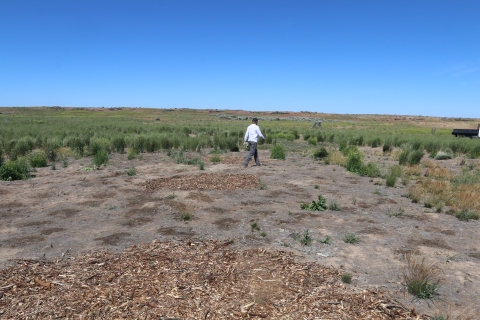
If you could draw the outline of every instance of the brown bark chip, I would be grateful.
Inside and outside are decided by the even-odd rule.
[[[235,319],[254,318],[277,319],[428,319],[394,302],[390,301],[379,291],[367,290],[353,290],[341,283],[339,270],[313,263],[298,262],[290,252],[260,249],[237,250],[231,248],[233,241],[181,242],[161,242],[155,241],[132,247],[120,254],[104,253],[93,253],[54,262],[27,260],[16,260],[17,265],[0,271],[1,280],[0,317],[7,319],[97,318],[102,319]]]
[[[139,184],[141,186],[145,188],[148,192],[152,192],[157,189],[164,188],[184,190],[227,190],[250,189],[258,188],[258,179],[255,175],[249,174],[224,174],[211,173],[207,174],[184,175],[167,178],[160,178],[147,181]]]

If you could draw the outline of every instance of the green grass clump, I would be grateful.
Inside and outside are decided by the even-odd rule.
[[[136,170],[134,166],[132,166],[128,169],[127,174],[128,176],[132,176],[136,175]]]
[[[45,152],[41,151],[37,152],[35,152],[31,154],[27,157],[30,164],[33,168],[47,167],[47,156]]]
[[[9,160],[3,164],[0,168],[0,180],[8,181],[17,180],[25,180],[31,177],[29,168],[25,159],[19,159],[14,161]]]
[[[108,153],[104,150],[100,150],[94,155],[92,160],[92,164],[98,169],[103,165],[105,165],[108,163],[109,159]]]
[[[455,215],[459,220],[466,221],[468,222],[470,220],[478,220],[479,218],[479,214],[475,212],[471,211],[465,209]]]
[[[327,245],[331,244],[331,237],[327,235],[325,239],[321,240],[319,240],[320,243],[327,244]]]
[[[191,220],[192,218],[192,216],[188,213],[183,213],[180,215],[180,219],[185,222]]]
[[[433,299],[437,294],[440,280],[439,279],[440,269],[433,264],[430,264],[426,262],[425,258],[420,259],[419,255],[413,254],[404,256],[408,265],[404,269],[404,277],[407,287],[408,292],[420,299]]]
[[[349,284],[351,283],[352,279],[352,275],[349,273],[344,273],[341,278],[342,282]]]
[[[309,232],[309,230],[305,230],[303,234],[300,234],[296,233],[292,234],[292,238],[296,241],[300,242],[301,245],[307,246],[311,244],[313,240]]]
[[[277,143],[272,147],[270,157],[272,159],[276,159],[285,160],[286,158],[286,154],[285,147],[281,144]]]
[[[252,222],[250,225],[252,233],[254,231],[259,231],[260,229],[260,227],[257,221]]]
[[[336,201],[332,201],[332,203],[331,201],[328,207],[329,210],[336,211],[341,211],[341,207],[340,206]]]
[[[350,233],[352,234],[346,234],[344,237],[344,241],[345,243],[354,244],[360,242],[360,240],[356,234],[354,233]]]
[[[325,211],[328,207],[326,203],[326,199],[321,195],[318,196],[318,201],[314,201],[313,199],[312,203],[308,204],[304,203],[301,204],[301,209],[311,211]]]
[[[315,151],[313,155],[313,158],[318,159],[322,159],[328,157],[328,151],[323,147],[321,147],[321,148]]]

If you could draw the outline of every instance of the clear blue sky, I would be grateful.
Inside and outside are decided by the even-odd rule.
[[[0,0],[0,106],[77,106],[92,107],[205,108],[284,111],[315,111],[328,113],[430,115],[480,118],[480,1],[404,0],[361,1],[323,0],[306,1],[258,0],[191,0],[130,0],[70,0]]]

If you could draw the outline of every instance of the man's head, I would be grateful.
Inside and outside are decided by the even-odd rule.
[[[252,120],[252,124],[253,123],[257,124],[258,123],[258,119],[257,118],[253,118]]]

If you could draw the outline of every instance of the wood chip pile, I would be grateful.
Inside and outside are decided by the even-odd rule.
[[[139,184],[141,186],[145,188],[148,192],[152,192],[157,189],[164,188],[184,190],[225,190],[248,189],[256,189],[259,185],[258,179],[255,175],[249,174],[224,174],[208,173],[210,174],[186,175],[176,176],[168,178],[160,178],[147,181]]]
[[[184,242],[161,242],[155,241],[132,247],[120,254],[104,253],[93,253],[50,261],[16,260],[14,265],[0,271],[0,319],[51,319],[55,318],[94,319],[297,319],[428,319],[396,302],[389,301],[381,292],[356,290],[354,286],[342,284],[340,271],[313,263],[298,262],[291,253],[261,249],[239,250],[231,248],[232,241]]]

